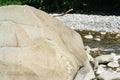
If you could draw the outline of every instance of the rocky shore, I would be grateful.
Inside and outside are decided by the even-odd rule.
[[[93,15],[75,14],[67,14],[63,16],[56,16],[60,14],[52,14],[52,16],[55,16],[60,20],[66,25],[71,28],[76,30],[82,36],[84,43],[86,52],[90,61],[93,66],[93,69],[96,76],[93,80],[120,80],[120,16],[109,16]]]
[[[94,72],[96,76],[94,79],[91,80],[120,80],[120,55],[116,55],[115,53],[106,54],[102,52],[102,51],[97,48],[90,48],[89,46],[85,46],[85,49],[91,63],[91,64],[95,65],[93,67]]]
[[[70,27],[74,29],[85,30],[100,31],[115,32],[120,32],[120,16],[108,16],[96,15],[92,15],[78,14],[67,14],[63,16],[56,16],[60,14],[52,14],[52,16],[54,16],[60,20],[65,24]]]

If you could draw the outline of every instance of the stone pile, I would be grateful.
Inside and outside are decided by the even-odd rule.
[[[93,52],[94,50],[94,55],[99,54],[98,52],[100,52],[99,48],[97,52],[94,48],[91,48],[87,46],[85,47],[86,51],[86,52],[89,56],[87,57],[90,57],[90,60],[94,66],[93,67],[94,71],[96,75],[96,78],[92,80],[97,80],[95,79],[99,80],[103,79],[101,80],[120,80],[120,55],[116,55],[115,53],[107,54],[100,53],[102,54],[100,55],[95,56],[95,57],[90,55],[92,51]]]

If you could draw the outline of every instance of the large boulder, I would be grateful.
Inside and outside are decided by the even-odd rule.
[[[59,21],[46,13],[42,11],[26,5],[23,6],[13,5],[9,6],[6,6],[0,7],[0,80],[90,80],[90,78],[94,77],[94,75],[91,68],[86,54],[85,53],[82,40],[79,34],[72,30],[68,28]]]

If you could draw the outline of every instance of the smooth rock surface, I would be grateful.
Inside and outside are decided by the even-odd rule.
[[[120,73],[119,72],[106,70],[107,71],[105,71],[97,77],[101,78],[99,79],[108,80],[120,80]]]
[[[91,35],[90,35],[83,36],[87,39],[93,39],[93,36]]]
[[[26,6],[22,6],[13,5],[9,6],[6,6],[0,7],[0,80],[73,80],[73,77],[74,79],[76,73],[78,72],[78,74],[76,79],[74,80],[89,80],[94,77],[94,74],[88,61],[87,55],[85,53],[82,40],[79,34],[74,31],[70,29],[69,29],[59,21],[46,13],[40,10],[38,10],[32,7]],[[79,67],[83,67],[82,68],[78,71]]]
[[[119,61],[112,61],[114,62],[110,62],[106,65],[113,68],[119,67],[120,66],[118,62]]]
[[[97,57],[96,56],[95,61],[97,61],[99,63],[104,63],[114,61],[114,56],[110,55],[102,55]]]
[[[99,65],[97,70],[96,73],[97,74],[102,74],[105,70],[104,66],[105,68],[105,65]]]

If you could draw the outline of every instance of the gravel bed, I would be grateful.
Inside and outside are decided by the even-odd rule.
[[[85,30],[99,31],[114,32],[120,32],[120,16],[108,16],[96,15],[92,15],[78,14],[67,14],[63,16],[58,16],[55,15],[61,15],[59,14],[50,14],[53,16],[56,16],[57,19],[58,19],[63,22],[63,23],[69,27],[74,29]]]

